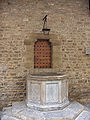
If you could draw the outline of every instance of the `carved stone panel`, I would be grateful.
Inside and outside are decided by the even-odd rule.
[[[30,90],[31,101],[34,102],[39,102],[40,100],[40,94],[41,90],[40,85],[39,83],[31,83]]]
[[[50,84],[46,84],[46,103],[53,103],[53,102],[57,103],[58,101],[58,83],[48,83]]]

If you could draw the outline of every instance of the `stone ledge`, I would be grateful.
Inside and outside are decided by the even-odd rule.
[[[27,78],[29,81],[29,79],[32,80],[30,79],[37,81],[38,80],[39,81],[43,81],[41,80],[46,81],[50,80],[54,81],[53,80],[55,81],[58,80],[56,81],[60,80],[64,80],[65,76],[66,77],[68,76],[63,74],[59,74],[55,73],[57,74],[51,73],[53,74],[48,73],[42,74],[44,73],[40,73],[38,74],[29,74]],[[47,79],[46,80],[46,78],[47,78]]]
[[[59,104],[55,104],[49,105],[50,104],[44,105],[42,105],[38,104],[40,105],[36,104],[28,104],[26,105],[32,109],[35,109],[41,111],[50,111],[54,110],[52,111],[57,110],[62,110],[63,109],[71,103],[67,100],[65,101],[64,102],[60,104],[59,102]]]

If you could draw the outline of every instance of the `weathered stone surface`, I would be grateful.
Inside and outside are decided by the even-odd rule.
[[[74,120],[90,120],[90,111],[85,111],[85,110]]]
[[[86,48],[86,54],[89,55],[90,55],[90,48]]]
[[[4,115],[1,119],[2,120],[22,120],[11,116]]]
[[[86,104],[85,106],[89,109],[90,109],[90,104]]]
[[[41,96],[41,87],[40,83],[31,83],[30,86],[30,91],[26,91],[30,93],[30,97],[32,101],[36,100],[34,101],[40,101],[41,97],[40,94]]]
[[[59,97],[58,99],[59,95],[58,92],[59,94],[58,87],[58,83],[50,83],[52,84],[48,83],[50,84],[46,84],[46,103],[54,102],[58,103]]]
[[[14,103],[11,109],[12,113],[10,112],[10,108],[5,111],[7,112],[4,112],[1,120],[20,120],[18,119],[23,120],[31,120],[36,119],[41,120],[45,119],[43,120],[47,119],[45,120],[52,120],[50,119],[57,120],[55,119],[60,120],[80,120],[78,119],[83,120],[85,119],[81,119],[80,118],[84,118],[86,117],[88,118],[84,120],[90,120],[89,119],[90,115],[90,111],[88,111],[84,110],[84,106],[83,106],[77,102],[73,102],[69,104],[71,105],[69,105],[63,109],[61,110],[54,111],[50,111],[44,112],[35,110],[28,108],[24,102],[19,102],[21,103]]]
[[[1,117],[1,120],[8,120],[9,116],[5,115]]]

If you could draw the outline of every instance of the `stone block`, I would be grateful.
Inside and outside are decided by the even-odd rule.
[[[59,94],[59,88],[57,87],[59,87],[58,83],[48,82],[50,83],[46,83],[46,103],[55,103],[53,102],[58,103],[59,98],[57,97],[59,97],[58,92]]]
[[[90,111],[85,111],[85,110],[74,120],[90,120]]]
[[[29,90],[30,94],[30,99],[34,102],[40,101],[40,96],[41,98],[40,93],[41,95],[41,91],[40,88],[41,90],[41,85],[38,83],[31,83],[30,88],[30,92]]]
[[[89,55],[90,55],[90,48],[86,48],[86,54]]]

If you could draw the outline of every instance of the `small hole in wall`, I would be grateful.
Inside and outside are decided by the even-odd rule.
[[[8,5],[11,5],[10,1],[9,3],[8,1]]]

